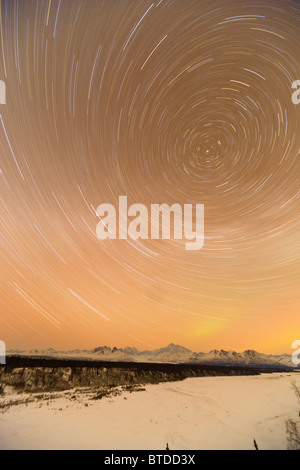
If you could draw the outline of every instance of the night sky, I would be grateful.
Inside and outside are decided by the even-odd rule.
[[[175,342],[197,351],[208,351],[215,348],[242,350],[250,348],[265,352],[289,352],[293,341],[299,339],[300,325],[299,187],[300,177],[300,106],[292,103],[292,82],[300,78],[300,1],[283,0],[1,0],[0,77],[6,84],[6,105],[0,105],[0,225],[0,339],[6,342],[8,348],[90,348],[102,345],[149,349]],[[205,242],[203,250],[191,252],[185,250],[185,240],[97,240],[97,207],[103,203],[117,204],[120,195],[127,195],[129,204],[205,204]]]

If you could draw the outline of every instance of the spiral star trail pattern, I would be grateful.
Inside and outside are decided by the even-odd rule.
[[[254,348],[268,352],[287,351],[299,332],[299,199],[300,107],[292,103],[292,82],[300,78],[300,2],[289,0],[252,0],[159,0],[1,0],[1,19],[0,79],[6,83],[6,104],[0,106],[1,253],[0,335],[9,348],[55,347],[60,348],[92,347],[105,344],[113,346],[159,347],[172,341],[203,352],[213,348]],[[200,252],[186,252],[184,240],[97,240],[97,207],[104,202],[118,206],[119,195],[126,195],[130,204],[205,204],[205,246]]]

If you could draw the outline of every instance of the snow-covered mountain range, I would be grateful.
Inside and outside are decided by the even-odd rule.
[[[278,367],[280,366],[296,368],[292,363],[291,359],[291,355],[286,354],[278,355],[269,355],[257,352],[253,350],[247,350],[241,353],[233,351],[217,350],[213,350],[208,353],[194,352],[182,346],[171,343],[166,347],[153,350],[140,351],[133,347],[120,348],[104,346],[89,350],[56,351],[55,349],[22,351],[18,350],[12,350],[8,351],[8,355],[37,356],[43,356],[59,358],[70,358],[120,362],[146,362],[169,363],[190,363],[220,365],[243,366],[268,367]]]

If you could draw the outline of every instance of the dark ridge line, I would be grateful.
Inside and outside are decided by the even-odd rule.
[[[73,368],[94,368],[99,369],[103,368],[110,369],[124,369],[166,372],[174,372],[182,370],[205,371],[226,372],[224,371],[247,372],[252,371],[256,376],[262,373],[285,372],[292,372],[294,369],[287,366],[270,366],[264,365],[260,366],[254,365],[238,365],[224,364],[220,365],[214,364],[184,363],[129,362],[122,362],[102,361],[97,359],[93,360],[62,358],[55,358],[44,356],[29,357],[23,356],[12,356],[6,357],[6,365],[0,366],[7,369],[24,368],[64,368],[68,367]]]

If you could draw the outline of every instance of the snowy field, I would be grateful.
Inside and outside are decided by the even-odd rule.
[[[299,420],[300,405],[292,388],[293,382],[300,386],[300,374],[292,373],[242,377],[221,377],[191,378],[181,382],[147,385],[145,391],[123,391],[95,401],[90,389],[38,395],[6,395],[0,399],[0,449],[103,449],[114,450],[137,449],[164,450],[167,441],[171,450],[236,449],[253,449],[253,439],[255,438],[261,450],[268,449],[286,449],[287,445],[285,421],[290,418]]]

